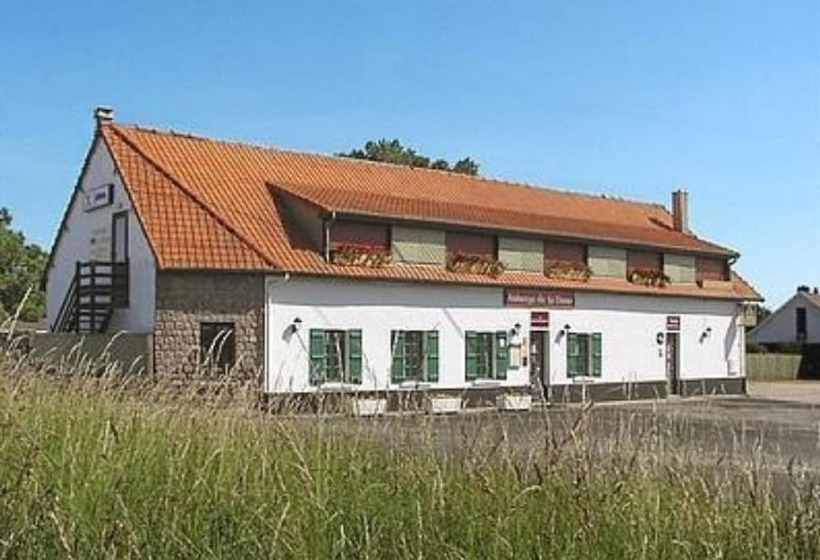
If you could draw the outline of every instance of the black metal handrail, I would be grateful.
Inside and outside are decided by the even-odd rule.
[[[64,300],[54,328],[55,331],[82,332],[102,332],[106,329],[114,309],[128,307],[129,303],[129,262],[88,261],[76,263],[74,277]]]

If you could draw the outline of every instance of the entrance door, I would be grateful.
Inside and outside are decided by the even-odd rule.
[[[668,332],[666,335],[666,366],[668,389],[669,394],[679,394],[680,389],[679,376],[680,359],[679,352],[679,333],[675,332]]]
[[[112,215],[112,239],[111,254],[112,262],[122,263],[128,261],[128,216],[127,212],[119,212]]]
[[[549,357],[549,331],[537,330],[530,331],[530,376],[531,382],[535,387],[539,382],[544,390],[545,395],[548,393],[550,368]]]

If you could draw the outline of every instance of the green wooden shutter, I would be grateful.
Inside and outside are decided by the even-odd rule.
[[[602,373],[602,338],[601,333],[594,333],[591,335],[592,345],[592,376],[597,377],[601,377]]]
[[[426,381],[431,382],[437,382],[439,373],[439,335],[438,331],[427,331],[426,334],[425,345],[426,367]]]
[[[577,334],[573,333],[569,333],[567,336],[567,377],[574,377],[581,374],[580,347]]]
[[[309,380],[310,384],[318,384],[322,382],[325,376],[325,340],[324,331],[320,329],[311,329],[309,336],[309,352],[310,356],[309,363],[310,363]]]
[[[349,381],[353,383],[361,383],[362,367],[362,331],[358,329],[347,330],[347,371]]]
[[[392,383],[399,383],[406,380],[405,363],[405,335],[404,331],[392,331],[391,336],[392,367],[391,372]]]
[[[473,380],[478,378],[479,374],[478,370],[479,366],[479,353],[477,332],[473,331],[466,331],[465,336],[465,353],[466,359],[465,376],[466,380]]]
[[[495,333],[494,355],[495,353],[495,379],[507,379],[507,371],[509,367],[509,352],[507,332],[505,331],[499,331]]]

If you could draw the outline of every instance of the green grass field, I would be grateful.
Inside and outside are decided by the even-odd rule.
[[[793,493],[786,499],[775,499],[763,471],[726,459],[717,470],[675,449],[675,441],[625,442],[604,451],[580,432],[570,431],[556,440],[545,415],[541,447],[523,452],[504,438],[471,441],[467,435],[457,445],[441,446],[437,423],[421,416],[414,419],[357,420],[336,416],[292,417],[272,416],[256,410],[246,395],[199,394],[162,385],[80,375],[56,377],[35,370],[8,354],[0,365],[0,558],[284,558],[488,558],[695,558],[820,558],[820,501],[815,485],[795,480]],[[490,413],[471,416],[472,433],[482,434],[499,418]]]

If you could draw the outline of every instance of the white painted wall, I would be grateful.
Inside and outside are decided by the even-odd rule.
[[[806,308],[807,322],[807,343],[820,343],[820,309],[804,293],[796,293],[793,297],[766,319],[748,335],[748,341],[758,343],[797,343],[796,320],[796,308],[801,307]]]
[[[314,391],[308,383],[308,341],[310,328],[362,329],[363,347],[363,389],[397,389],[390,382],[390,330],[438,330],[440,334],[440,370],[438,388],[465,388],[473,385],[464,378],[464,332],[468,330],[510,330],[517,322],[524,326],[522,336],[529,338],[530,309],[503,306],[503,289],[492,288],[297,278],[271,278],[267,281],[266,336],[266,390],[270,392]],[[664,347],[656,342],[656,333],[665,331],[667,315],[681,315],[681,379],[722,378],[742,375],[743,342],[740,333],[740,306],[733,302],[672,298],[577,293],[575,309],[550,309],[552,348],[549,380],[555,385],[580,382],[566,378],[566,337],[557,333],[567,323],[574,332],[602,332],[603,376],[592,382],[653,381],[666,379]],[[510,370],[502,386],[523,386],[529,384],[528,366]],[[297,316],[302,320],[301,331],[288,337],[287,328]],[[708,326],[712,329],[708,337],[701,336]]]
[[[131,208],[131,204],[104,141],[100,138],[92,146],[90,159],[83,175],[80,179],[80,192],[75,193],[71,201],[63,232],[53,250],[52,268],[47,272],[46,292],[47,298],[47,318],[50,326],[54,323],[74,274],[76,261],[110,260],[111,228],[112,213],[129,210],[128,229],[129,233],[130,285],[130,308],[115,311],[109,327],[110,332],[122,330],[138,333],[152,332],[155,306],[155,262],[140,224]],[[114,183],[113,205],[86,212],[83,205],[84,192],[107,183]]]

